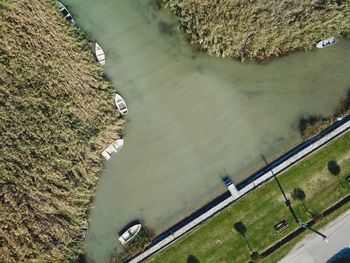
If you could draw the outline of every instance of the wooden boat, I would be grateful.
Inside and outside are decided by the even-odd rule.
[[[88,222],[86,218],[84,218],[82,224],[82,229],[81,240],[84,241],[87,239],[88,233]]]
[[[126,231],[119,237],[119,240],[122,245],[124,245],[130,241],[138,234],[141,229],[141,224],[136,224],[131,227]]]
[[[63,17],[72,25],[75,25],[75,21],[74,19],[68,10],[61,2],[57,1],[56,0],[56,4]]]
[[[116,94],[115,97],[115,103],[121,115],[126,115],[128,112],[128,110],[125,102],[123,98],[118,94]]]
[[[117,140],[108,146],[101,154],[106,160],[109,160],[112,156],[113,155],[120,151],[123,146],[124,142],[124,140],[122,139],[117,139]]]
[[[336,41],[335,37],[331,37],[331,38],[323,40],[317,43],[316,46],[318,48],[322,48],[333,45],[337,42]]]
[[[95,45],[95,54],[98,61],[101,65],[104,65],[106,62],[105,58],[105,54],[103,50],[100,45],[96,42]]]

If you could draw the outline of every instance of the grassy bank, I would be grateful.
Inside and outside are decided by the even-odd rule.
[[[122,123],[118,120],[113,101],[114,90],[102,77],[102,71],[95,61],[81,31],[68,25],[57,12],[53,1],[40,0],[31,2],[18,0],[0,0],[0,91],[0,254],[0,262],[74,262],[82,245],[79,240],[81,232],[81,223],[90,202],[102,163],[100,156],[101,149],[118,136]]]
[[[293,231],[298,227],[288,209],[285,205],[283,197],[275,181],[270,181],[244,197],[208,221],[204,223],[195,230],[148,261],[153,262],[187,262],[191,258],[200,262],[248,262],[250,258],[250,251],[246,241],[234,228],[235,222],[242,222],[246,229],[246,238],[253,251],[261,252],[274,243]],[[350,193],[350,187],[344,178],[350,174],[350,133],[347,133],[321,150],[279,176],[280,182],[288,197],[292,200],[292,204],[299,218],[305,221],[312,219],[312,213],[321,212],[345,196]],[[285,255],[296,241],[293,242],[264,259],[263,262],[276,262],[281,256]],[[305,208],[301,201],[291,199],[291,193],[295,187],[301,188],[305,194]],[[336,176],[332,175],[328,168],[328,162],[333,160],[337,162],[340,168],[339,181]],[[285,219],[290,227],[278,235],[275,231],[274,225]],[[340,212],[350,208],[348,203],[345,207],[328,217],[321,219],[316,226],[323,225]]]
[[[338,37],[350,31],[350,2],[346,0],[333,1],[307,0],[298,1],[294,0],[276,1],[272,0],[262,1],[228,0],[219,1],[197,0],[163,0],[166,4],[178,18],[181,27],[188,35],[191,42],[196,44],[203,50],[214,56],[229,57],[242,60],[247,59],[263,60],[269,58],[284,55],[295,50],[308,50],[314,47],[317,41],[332,36]]]

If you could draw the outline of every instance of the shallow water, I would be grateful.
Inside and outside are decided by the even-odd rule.
[[[271,158],[302,142],[297,128],[300,117],[311,115],[329,115],[334,111],[341,98],[345,97],[350,83],[349,42],[342,41],[331,47],[310,52],[294,54],[259,65],[253,62],[244,64],[233,61],[208,57],[189,45],[177,28],[176,20],[165,11],[158,11],[152,1],[140,0],[69,0],[65,2],[81,27],[104,48],[107,58],[106,73],[119,93],[125,98],[129,108],[124,139],[125,143],[122,151],[107,163],[96,194],[95,207],[90,215],[90,225],[86,252],[93,262],[103,262],[113,251],[117,245],[117,232],[127,223],[136,218],[141,218],[150,226],[159,232],[220,193],[226,190],[220,177],[229,174],[236,183],[245,178],[262,165],[261,154]]]

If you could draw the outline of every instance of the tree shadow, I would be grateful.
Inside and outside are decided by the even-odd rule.
[[[329,171],[332,175],[336,176],[342,188],[344,188],[344,185],[342,183],[340,177],[339,179],[339,175],[341,171],[340,167],[336,161],[332,160],[329,160],[327,166]]]
[[[313,212],[309,210],[305,203],[306,195],[302,188],[295,187],[291,193],[291,196],[293,200],[300,201],[302,204],[306,212],[307,212],[312,215],[314,214]]]
[[[329,171],[330,171],[331,174],[337,176],[339,175],[341,170],[339,165],[338,165],[336,161],[332,160],[330,161],[329,161],[327,166]]]
[[[249,243],[247,238],[246,237],[246,231],[247,231],[246,227],[243,222],[239,221],[235,223],[234,224],[234,228],[236,231],[237,232],[244,238],[249,249],[252,255],[253,251]]]
[[[187,262],[188,263],[200,263],[200,261],[193,255],[188,255]]]

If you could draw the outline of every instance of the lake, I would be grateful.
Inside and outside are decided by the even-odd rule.
[[[175,18],[166,10],[158,10],[155,1],[143,0],[69,0],[65,2],[78,23],[92,40],[98,40],[107,55],[106,74],[116,89],[126,100],[129,110],[126,120],[123,149],[106,164],[98,186],[94,206],[89,217],[90,224],[86,252],[92,262],[103,262],[118,248],[117,233],[126,224],[135,219],[141,219],[159,233],[167,228],[226,190],[221,178],[229,174],[236,184],[263,166],[261,154],[267,156],[270,161],[302,141],[298,127],[300,118],[315,115],[329,116],[335,110],[341,99],[346,97],[350,82],[350,42],[340,41],[332,47],[294,54],[260,64],[253,62],[242,63],[208,56],[189,44],[179,29]]]

